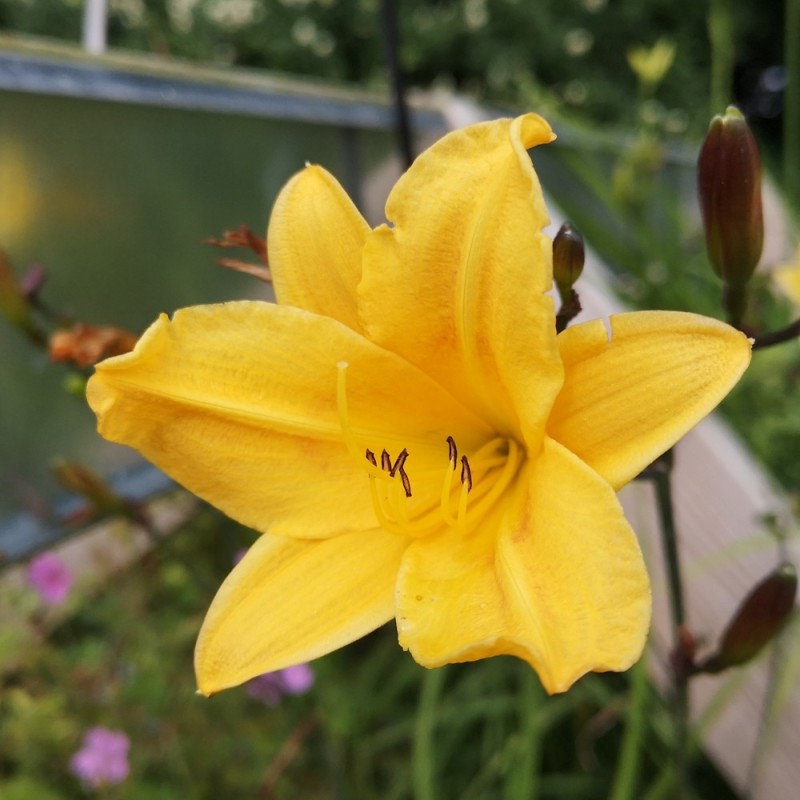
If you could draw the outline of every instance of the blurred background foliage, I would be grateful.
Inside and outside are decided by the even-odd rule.
[[[239,549],[252,542],[252,534],[207,507],[184,528],[93,598],[80,584],[70,595],[68,617],[35,647],[18,648],[0,636],[0,743],[0,796],[5,800],[65,800],[93,795],[118,800],[205,800],[221,798],[262,798],[269,800],[443,800],[626,798],[633,785],[662,798],[675,739],[666,702],[648,683],[643,666],[628,675],[588,675],[568,693],[548,698],[527,663],[509,657],[427,671],[398,649],[393,622],[347,648],[312,663],[317,679],[311,691],[269,707],[238,687],[207,700],[196,697],[191,676],[194,639],[208,605]],[[123,732],[131,740],[129,780],[89,792],[68,767],[86,728],[98,723]],[[735,800],[735,795],[710,762],[693,749],[697,771],[693,797]],[[17,602],[30,607],[35,622],[42,610],[31,589],[20,587]]]
[[[710,66],[708,4],[663,0],[399,0],[398,5],[402,62],[412,87],[448,86],[486,103],[539,108],[554,107],[592,123],[637,123],[637,79],[628,64],[627,53],[636,46],[650,46],[664,36],[676,46],[676,60],[658,89],[662,123],[667,133],[699,135],[708,123]],[[110,0],[109,46],[379,86],[386,85],[378,0]],[[720,2],[725,6],[735,43],[735,97],[749,117],[765,130],[771,143],[779,140],[780,95],[783,84],[782,61],[782,3]],[[79,40],[83,5],[79,0],[0,0],[0,28],[31,34]]]

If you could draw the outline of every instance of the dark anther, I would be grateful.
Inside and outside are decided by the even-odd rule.
[[[410,479],[405,471],[402,462],[399,466],[399,473],[400,477],[406,497],[409,498],[412,496]],[[399,462],[399,456],[398,459]]]
[[[391,470],[392,466],[391,458],[388,452],[384,449],[381,454],[381,468],[385,471],[389,472]]]
[[[372,465],[377,467],[377,463],[374,452],[369,449],[366,449],[365,457]]]
[[[404,464],[407,459],[409,455],[408,451],[404,448],[399,454],[397,458],[392,466],[389,470],[389,476],[394,477],[398,470],[403,473]]]
[[[467,485],[467,492],[471,491],[473,485],[472,480],[471,469],[466,456],[462,456],[461,461],[462,466],[461,473],[461,483]]]
[[[453,469],[455,472],[457,464],[458,456],[456,444],[452,436],[448,436],[446,440],[448,445],[449,453],[449,460],[452,464]]]

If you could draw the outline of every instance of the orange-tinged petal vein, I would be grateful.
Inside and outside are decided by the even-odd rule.
[[[394,614],[394,583],[405,540],[380,530],[372,530],[314,542],[287,539],[267,534],[259,538],[221,586],[209,610],[198,639],[195,655],[195,668],[200,692],[207,695],[241,683],[257,675],[316,658],[360,638],[389,620]]]
[[[320,166],[309,166],[290,180],[280,193],[273,208],[267,235],[268,254],[276,296],[280,303],[295,306],[336,319],[355,330],[360,330],[356,301],[356,287],[361,276],[362,249],[370,228],[336,179]]]
[[[422,372],[333,320],[298,309],[259,302],[242,302],[198,307],[178,311],[171,322],[165,315],[146,332],[132,353],[102,362],[88,385],[88,398],[99,419],[99,430],[105,438],[132,446],[189,489],[242,523],[259,530],[304,538],[322,537],[376,526],[361,449],[356,458],[344,444],[337,400],[337,361],[346,360],[349,416],[357,446],[396,454],[405,446],[411,453],[406,467],[414,482],[415,469],[447,464],[446,436],[450,433],[470,445],[485,435],[484,428]]]
[[[547,425],[548,434],[576,454],[618,489],[677,441],[720,402],[740,378],[750,361],[751,344],[742,333],[719,321],[692,314],[677,312],[634,312],[610,317],[611,339],[600,319],[571,327],[558,337],[566,378]]]
[[[359,310],[367,336],[415,363],[492,424],[500,434],[523,439],[533,451],[539,446],[546,417],[562,377],[555,341],[552,299],[543,295],[552,285],[551,242],[541,231],[548,221],[539,183],[525,148],[552,140],[551,128],[539,117],[530,115],[516,119],[483,123],[448,135],[419,157],[394,187],[385,210],[394,227],[380,227],[368,237],[364,252],[363,278],[359,288]]]
[[[525,659],[534,667],[548,693],[565,691],[586,672],[628,669],[641,655],[649,626],[651,605],[648,578],[638,545],[611,486],[560,445],[546,438],[541,456],[523,469],[516,487],[495,516],[467,538],[449,534],[412,543],[403,558],[398,584],[398,625],[401,642],[420,663],[430,667],[507,653]]]

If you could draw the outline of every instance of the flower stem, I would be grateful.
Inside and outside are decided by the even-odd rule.
[[[673,622],[673,627],[676,632],[685,624],[685,611],[684,596],[677,542],[677,535],[674,517],[671,481],[671,464],[658,470],[655,474],[655,485],[668,579],[668,583],[670,594],[670,604]]]
[[[720,113],[731,100],[734,59],[734,46],[733,27],[730,0],[712,0],[709,11],[707,21],[711,51],[711,115]]]
[[[785,342],[800,337],[800,318],[784,328],[773,332],[759,335],[755,337],[753,345],[753,350],[761,349]]]
[[[679,653],[682,646],[682,633],[685,623],[685,608],[683,586],[677,542],[677,533],[674,516],[671,479],[672,457],[671,453],[661,458],[653,475],[667,572],[674,636],[675,653]],[[673,673],[674,702],[672,706],[675,738],[674,746],[675,768],[677,774],[678,796],[686,796],[689,784],[688,766],[689,718],[690,714],[688,684],[689,672],[677,668]]]

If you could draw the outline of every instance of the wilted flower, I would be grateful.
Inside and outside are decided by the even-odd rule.
[[[63,560],[55,554],[50,552],[44,552],[34,557],[28,565],[27,576],[29,584],[37,591],[44,602],[51,605],[61,604],[66,598],[71,588],[73,581],[73,575]]]
[[[85,732],[81,748],[71,759],[70,768],[86,785],[94,789],[121,783],[128,777],[129,771],[128,753],[130,745],[128,737],[122,732],[112,730],[98,725]]]
[[[396,619],[400,643],[426,668],[509,653],[530,662],[549,692],[563,691],[586,672],[626,669],[640,657],[649,627],[652,601],[641,551],[614,493],[714,408],[749,364],[750,346],[744,335],[715,320],[672,312],[638,312],[576,325],[556,337],[551,243],[541,230],[550,222],[527,149],[553,140],[548,123],[534,114],[472,126],[449,135],[418,157],[390,194],[385,211],[393,224],[371,229],[331,174],[311,165],[290,180],[276,201],[268,233],[269,259],[278,303],[242,302],[185,309],[155,322],[130,354],[99,364],[87,391],[104,437],[133,446],[190,489],[262,534],[220,588],[199,636],[195,662],[200,692],[210,694],[258,675],[314,659]]]
[[[51,359],[55,362],[73,361],[78,367],[84,368],[93,365],[102,359],[128,352],[134,347],[137,337],[130,332],[111,326],[92,326],[79,323],[68,330],[58,330],[51,336],[49,348]]]
[[[298,695],[307,692],[313,686],[315,679],[313,671],[307,663],[302,663],[284,669],[263,674],[252,679],[245,684],[248,695],[269,705],[274,706],[278,704],[284,695]]]

